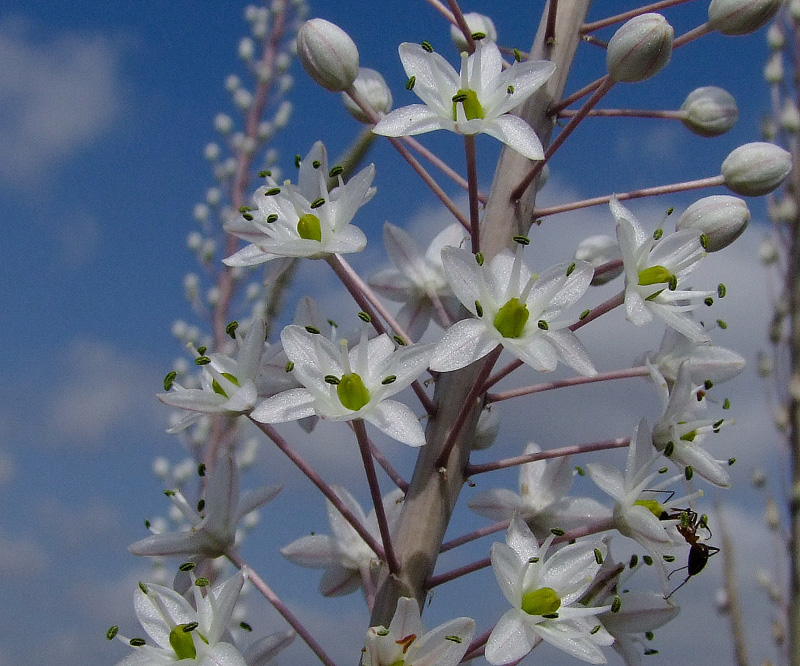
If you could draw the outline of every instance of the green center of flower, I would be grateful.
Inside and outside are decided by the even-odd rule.
[[[370,398],[369,391],[365,386],[360,376],[356,373],[347,373],[342,376],[336,387],[337,396],[344,407],[353,411],[358,411],[368,403]]]
[[[230,398],[220,384],[219,384],[215,378],[212,382],[212,388],[214,392],[226,398]],[[230,381],[236,386],[239,387],[240,385],[236,377],[230,373],[223,372],[222,375]]]
[[[176,625],[170,632],[169,637],[170,644],[179,660],[186,659],[196,659],[196,649],[193,642],[192,631],[185,631],[186,624]]]
[[[640,286],[645,286],[663,283],[669,283],[673,278],[673,274],[665,267],[661,265],[655,265],[647,268],[639,272],[639,278],[638,282]]]
[[[517,338],[521,337],[526,323],[529,317],[529,312],[526,305],[520,302],[518,298],[514,297],[499,309],[494,319],[493,324],[503,337],[510,338]]]
[[[638,500],[634,502],[634,505],[643,506],[655,516],[660,519],[665,512],[664,507],[655,500],[649,499],[651,500]]]
[[[297,229],[298,235],[302,238],[321,242],[321,230],[320,221],[318,217],[310,213],[308,213],[301,216],[300,217],[297,224]]]
[[[689,442],[693,442],[697,435],[697,430],[692,430],[680,436],[681,441]]]
[[[521,610],[531,615],[546,615],[555,613],[561,607],[561,600],[553,589],[548,587],[545,587],[528,592],[522,597]]]
[[[478,99],[477,94],[474,90],[468,89],[460,89],[453,98],[453,117],[454,121],[458,121],[457,108],[458,104],[462,104],[465,116],[467,120],[480,119],[484,119],[484,111]]]

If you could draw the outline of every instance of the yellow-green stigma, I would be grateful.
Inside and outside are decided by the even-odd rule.
[[[220,384],[219,384],[215,378],[212,382],[212,388],[214,392],[226,398],[229,397]],[[236,386],[239,387],[240,385],[237,378],[233,375],[229,373],[223,372],[222,375],[230,381]]]
[[[522,598],[521,609],[525,612],[531,615],[547,615],[555,613],[561,607],[561,600],[553,589],[548,587],[544,587],[527,593]]]
[[[697,430],[692,430],[680,436],[680,441],[693,442],[697,435]]]
[[[645,507],[648,510],[655,516],[660,519],[662,515],[665,511],[663,506],[659,504],[656,500],[638,500],[634,502],[634,505],[637,505]]]
[[[673,277],[673,274],[665,267],[661,265],[655,265],[647,268],[639,272],[638,284],[642,286],[665,283],[669,283]]]
[[[185,631],[186,624],[176,625],[170,632],[169,637],[170,644],[179,660],[186,659],[196,659],[196,649],[193,642],[192,631]]]
[[[370,397],[369,392],[359,375],[355,373],[349,373],[343,375],[336,387],[337,396],[344,407],[353,411],[357,411],[364,407],[369,401]]]
[[[529,312],[526,305],[520,302],[518,298],[514,297],[499,309],[494,319],[493,324],[503,337],[510,338],[518,338],[522,335],[524,328],[529,316]]]
[[[311,213],[308,213],[301,216],[300,217],[297,224],[297,232],[301,238],[321,242],[321,228],[319,218]]]
[[[453,98],[453,120],[458,122],[457,108],[458,104],[462,104],[465,116],[467,120],[480,119],[484,119],[484,113],[475,91],[470,89],[460,89]]]

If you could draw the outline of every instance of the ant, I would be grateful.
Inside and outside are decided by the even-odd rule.
[[[718,553],[720,549],[700,541],[697,531],[701,529],[705,530],[710,538],[712,534],[707,523],[708,519],[705,514],[699,515],[691,509],[674,509],[672,514],[662,515],[662,519],[679,519],[680,523],[676,525],[676,529],[690,546],[688,557],[687,566],[674,570],[668,576],[687,568],[687,575],[684,581],[664,598],[668,599],[692,577],[700,573],[706,565],[710,557]]]

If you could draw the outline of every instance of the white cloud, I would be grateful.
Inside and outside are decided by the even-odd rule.
[[[49,32],[19,17],[10,17],[0,22],[0,155],[0,178],[17,185],[35,180],[54,164],[86,146],[107,129],[118,109],[121,96],[118,68],[118,49],[111,40],[103,36],[64,32],[56,37],[41,38]]]
[[[0,580],[10,580],[29,579],[43,572],[48,565],[48,559],[38,544],[27,537],[11,537],[0,533]]]

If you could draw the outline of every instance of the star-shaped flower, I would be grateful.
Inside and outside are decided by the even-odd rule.
[[[322,418],[338,421],[345,421],[360,418],[372,424],[391,437],[411,446],[419,446],[425,443],[424,431],[411,409],[402,403],[388,398],[406,388],[426,369],[432,346],[417,344],[396,349],[392,340],[385,333],[367,341],[366,328],[362,328],[362,340],[348,351],[347,340],[341,340],[338,346],[318,333],[311,333],[303,327],[293,325],[285,328],[281,335],[284,350],[293,366],[292,371],[299,382],[305,387],[282,392],[260,403],[250,415],[254,420],[265,423],[278,423],[307,417],[316,414]]]
[[[675,464],[684,469],[690,467],[693,473],[698,474],[714,485],[725,487],[730,485],[731,479],[726,469],[728,462],[724,460],[717,460],[701,445],[707,433],[717,433],[725,420],[704,418],[705,400],[698,400],[698,393],[691,381],[691,368],[688,363],[683,363],[680,367],[677,378],[670,390],[666,381],[655,366],[650,365],[651,375],[664,405],[664,412],[653,428],[653,442],[656,448]]]
[[[182,513],[191,526],[188,531],[153,534],[129,546],[129,550],[136,555],[157,556],[181,555],[189,557],[197,556],[215,558],[225,554],[235,543],[237,526],[241,518],[274,498],[281,489],[281,485],[269,485],[240,497],[238,467],[232,454],[228,453],[220,458],[208,477],[204,498],[202,514],[190,504],[179,491],[169,491],[170,498]]]
[[[396,318],[413,340],[419,339],[426,330],[431,319],[444,329],[457,317],[459,305],[447,281],[442,264],[441,251],[446,246],[459,247],[466,236],[463,227],[457,223],[451,224],[435,237],[427,251],[423,254],[413,237],[402,229],[387,222],[384,227],[384,243],[388,256],[396,267],[382,270],[370,277],[369,283],[378,293],[391,300],[402,302],[402,307]]]
[[[231,643],[221,640],[227,635],[228,625],[246,575],[240,571],[231,578],[212,589],[202,586],[206,591],[205,595],[201,590],[202,579],[196,581],[193,587],[196,608],[174,590],[157,584],[140,584],[135,593],[134,603],[137,616],[142,626],[156,645],[151,645],[140,639],[128,639],[117,634],[117,638],[134,647],[134,653],[119,662],[116,666],[157,666],[176,663],[203,666],[248,666],[241,654]]]
[[[606,659],[598,646],[611,644],[613,639],[596,619],[598,614],[609,610],[611,606],[585,607],[577,602],[592,583],[607,552],[606,545],[601,542],[581,542],[566,546],[545,558],[554,536],[550,535],[540,547],[534,535],[520,517],[515,517],[508,529],[505,543],[494,543],[491,550],[491,560],[499,586],[512,608],[504,614],[493,629],[486,645],[485,655],[488,662],[493,665],[506,664],[521,659],[542,639],[577,658],[590,663],[605,663]]]
[[[265,346],[265,321],[256,317],[242,341],[236,328],[236,334],[239,349],[235,359],[220,353],[207,355],[198,353],[195,363],[203,368],[202,389],[186,389],[174,382],[169,385],[172,390],[157,396],[162,403],[192,412],[167,430],[172,433],[184,429],[199,419],[202,414],[224,414],[230,416],[236,416],[247,413],[253,408],[258,398],[255,380]]]
[[[331,535],[314,534],[302,537],[282,548],[281,552],[288,560],[300,566],[325,570],[319,588],[322,596],[337,596],[349,594],[361,587],[364,576],[372,577],[379,562],[376,554],[330,501],[326,501],[327,513]],[[380,533],[376,515],[373,509],[367,517],[356,500],[345,488],[336,486],[333,491],[371,535],[380,541]],[[390,531],[393,527],[402,509],[403,493],[398,489],[387,494],[382,500]]]
[[[265,185],[259,188],[254,196],[255,207],[225,225],[225,230],[251,243],[223,261],[227,266],[252,266],[280,257],[300,257],[319,259],[334,253],[350,253],[362,251],[366,243],[366,237],[361,230],[350,223],[360,207],[375,193],[371,185],[376,169],[371,165],[362,170],[345,184],[339,175],[339,185],[328,192],[327,181],[329,175],[326,151],[322,143],[317,141],[300,165],[297,185],[287,182],[280,186],[268,175]]]
[[[504,71],[502,57],[496,45],[489,40],[478,40],[474,54],[462,53],[461,70],[460,74],[440,55],[418,44],[404,43],[399,46],[399,55],[414,91],[424,103],[399,108],[384,116],[372,130],[377,134],[394,137],[420,134],[438,129],[444,129],[465,135],[484,133],[489,134],[531,160],[541,160],[544,156],[542,145],[534,131],[524,120],[508,113],[524,102],[550,78],[556,66],[548,61],[517,62]]]
[[[654,315],[660,318],[668,325],[695,342],[707,342],[709,338],[701,325],[692,319],[689,312],[699,306],[707,298],[714,296],[716,292],[687,290],[678,288],[686,276],[692,272],[706,253],[702,245],[700,231],[686,228],[657,240],[645,233],[632,213],[612,197],[610,204],[611,211],[617,222],[617,236],[626,276],[625,297],[625,307],[627,319],[637,326],[650,322]]]
[[[457,666],[467,652],[475,630],[475,620],[464,617],[451,620],[426,633],[421,621],[419,606],[415,600],[407,597],[401,597],[398,601],[395,613],[388,629],[382,626],[370,627],[367,633],[362,666]]]
[[[479,494],[469,501],[468,507],[481,515],[497,521],[510,520],[516,512],[524,519],[533,532],[543,538],[555,527],[568,530],[611,517],[610,511],[594,499],[586,497],[567,497],[574,478],[571,456],[563,456],[550,461],[542,460],[526,463],[519,467],[519,494],[504,488],[493,489]],[[529,443],[524,450],[525,455],[541,452],[540,447],[534,443]]]
[[[583,375],[594,375],[596,371],[582,344],[568,328],[570,321],[558,319],[563,311],[575,303],[589,287],[593,271],[591,265],[582,261],[559,264],[548,269],[538,276],[531,273],[522,261],[522,245],[518,245],[516,253],[503,249],[487,264],[479,264],[475,255],[464,249],[445,247],[442,251],[442,262],[453,292],[473,316],[455,323],[436,346],[431,359],[431,370],[443,372],[460,369],[481,358],[500,345],[537,370],[546,372],[554,370],[559,359]]]

